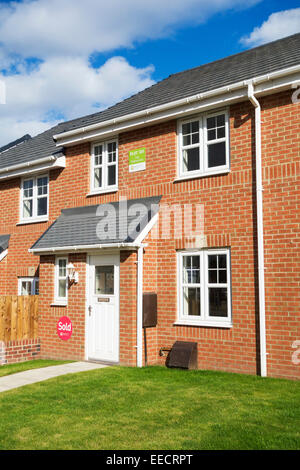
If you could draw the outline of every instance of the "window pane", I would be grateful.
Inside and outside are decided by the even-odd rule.
[[[191,136],[189,135],[185,135],[187,136],[183,136],[183,145],[186,146],[190,145],[191,143]]]
[[[43,198],[38,198],[37,203],[37,215],[39,216],[43,215],[47,215],[47,197]]]
[[[66,277],[66,260],[61,259],[60,261],[59,259],[59,277]]]
[[[44,178],[38,178],[37,180],[37,184],[38,196],[47,194],[48,190],[48,178],[46,177],[42,177]]]
[[[198,146],[197,148],[193,148],[184,150],[183,153],[183,159],[184,171],[194,171],[200,169],[199,148]]]
[[[210,117],[208,118],[207,119],[207,129],[212,129],[216,127],[216,118],[214,117]]]
[[[216,130],[214,129],[210,130],[208,130],[208,140],[215,140],[216,138]]]
[[[33,196],[33,180],[26,180],[25,182],[24,180],[23,187],[24,197],[28,198]]]
[[[218,115],[217,118],[217,124],[218,128],[220,126],[225,126],[225,114],[221,114],[223,115]]]
[[[185,123],[184,125],[183,123],[182,130],[182,134],[185,135],[190,134],[191,130],[191,124],[189,123]]]
[[[113,142],[108,144],[108,162],[111,163],[116,161],[116,142]]]
[[[220,127],[222,128],[218,128],[217,131],[217,138],[224,138],[225,136],[225,127]]]
[[[213,268],[217,268],[217,255],[208,255],[208,265],[209,269]]]
[[[61,298],[65,298],[66,296],[66,279],[61,279],[58,281],[59,283],[58,296]]]
[[[33,201],[31,200],[27,200],[23,202],[23,218],[28,218],[32,217],[33,205]]]
[[[225,142],[222,142],[214,144],[208,145],[208,167],[210,168],[225,165],[226,163],[226,149]]]
[[[94,147],[94,164],[95,166],[102,165],[102,162],[103,146],[101,145]]]
[[[108,166],[108,186],[115,185],[116,183],[116,166],[114,165],[110,166]]]
[[[200,308],[200,288],[194,288],[188,287],[183,289],[183,311],[184,315],[188,316],[192,315],[196,316],[200,316],[201,313]]]
[[[219,283],[227,283],[227,271],[225,270],[219,270]]]
[[[227,265],[226,260],[227,258],[225,254],[223,255],[218,255],[218,264],[219,268],[226,268]]]
[[[98,295],[113,295],[114,293],[114,266],[96,266],[95,269],[95,294]]]
[[[182,127],[183,145],[185,146],[199,143],[199,121],[194,121],[194,122],[183,124]]]
[[[209,283],[215,283],[219,282],[217,280],[217,270],[209,270]]]
[[[227,288],[209,288],[209,316],[214,317],[226,317],[228,316],[227,305]]]
[[[31,295],[31,281],[22,281],[21,286],[21,295]]]
[[[199,143],[199,133],[194,133],[196,134],[192,134],[192,144],[196,144]]]
[[[94,172],[94,186],[95,188],[100,187],[102,187],[102,168],[96,168]]]

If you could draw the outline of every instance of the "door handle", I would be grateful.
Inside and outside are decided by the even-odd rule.
[[[92,308],[91,304],[88,308],[89,316],[91,316]]]

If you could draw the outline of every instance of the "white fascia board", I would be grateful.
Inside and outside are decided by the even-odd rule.
[[[4,250],[0,255],[0,262],[6,257],[8,253],[8,249]]]
[[[24,164],[9,167],[0,170],[0,181],[7,180],[15,177],[24,176],[40,173],[48,170],[59,168],[65,168],[66,164],[65,155],[57,158],[52,156],[44,159],[35,160],[35,161]]]
[[[28,251],[37,255],[45,254],[64,253],[84,251],[84,252],[93,250],[106,249],[104,248],[111,249],[131,249],[135,250],[141,246],[141,244],[133,242],[135,243],[116,243],[104,244],[86,245],[68,246],[56,247],[50,248],[52,247],[45,248],[29,249]]]
[[[273,93],[288,89],[294,84],[299,81],[300,73],[300,64],[289,68],[254,78],[249,80],[245,80],[213,90],[195,95],[159,106],[123,116],[100,123],[84,127],[54,135],[54,138],[57,142],[56,146],[66,146],[71,145],[77,142],[91,141],[103,136],[107,137],[118,134],[120,131],[130,130],[173,118],[181,117],[194,112],[204,111],[222,105],[227,105],[247,99],[247,88],[250,81],[254,84],[254,93],[259,96]]]

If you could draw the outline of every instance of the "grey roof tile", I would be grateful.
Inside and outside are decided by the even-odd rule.
[[[62,210],[61,214],[58,218],[44,233],[30,249],[50,249],[60,247],[73,247],[85,245],[92,245],[118,243],[129,243],[134,241],[139,234],[159,209],[158,205],[161,198],[161,196],[130,200],[127,201],[127,206],[121,205],[125,202],[115,202],[108,204],[96,205]],[[103,228],[107,224],[107,233]]]

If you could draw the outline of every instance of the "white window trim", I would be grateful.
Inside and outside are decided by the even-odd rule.
[[[54,283],[54,302],[50,305],[57,305],[66,306],[68,302],[68,278],[67,269],[68,261],[68,257],[64,256],[56,256],[55,261]],[[61,260],[65,260],[66,262],[66,297],[61,297],[58,295],[59,289],[59,279],[63,279],[59,277],[59,261]]]
[[[118,139],[114,138],[114,139],[107,140],[99,142],[96,142],[91,145],[90,170],[90,192],[88,196],[106,193],[114,192],[118,191],[118,168],[119,164],[118,151]],[[110,185],[104,184],[100,187],[94,187],[94,172],[95,168],[94,161],[94,148],[102,144],[104,148],[103,154],[102,173],[102,183],[107,182],[107,167],[113,165],[109,165],[107,161],[107,147],[109,143],[116,143],[116,160],[115,164],[116,168],[116,181],[115,185]]]
[[[16,225],[20,225],[48,221],[49,215],[49,174],[47,173],[45,174],[40,174],[29,177],[22,178],[21,182],[20,201],[20,212],[19,223]],[[47,194],[47,215],[36,216],[37,210],[37,201],[38,197],[37,192],[37,178],[43,178],[48,177]],[[24,182],[29,180],[33,180],[33,198],[32,196],[33,204],[33,216],[28,218],[23,218],[23,211],[24,189]]]
[[[32,282],[32,292],[34,292],[35,293],[30,295],[37,295],[36,292],[36,282],[39,282],[39,278],[37,277],[21,277],[19,278],[18,279],[18,295],[22,295],[22,282]]]
[[[207,250],[195,251],[181,251],[177,253],[177,304],[177,319],[174,325],[200,326],[213,327],[232,328],[231,296],[231,264],[230,249],[205,249]],[[209,317],[208,311],[208,255],[213,255],[216,254],[227,254],[227,285],[221,284],[215,286],[227,287],[227,299],[228,317]],[[182,281],[183,275],[183,256],[196,255],[200,256],[200,282],[199,286],[201,286],[201,316],[185,316],[183,313],[183,285]]]
[[[183,120],[178,120],[177,127],[177,156],[178,154],[177,163],[177,176],[175,180],[176,181],[191,179],[198,177],[203,177],[213,175],[222,174],[230,172],[230,137],[229,114],[229,108],[223,108],[221,109],[212,111],[188,117]],[[207,118],[216,116],[221,114],[225,114],[225,137],[223,139],[226,143],[226,164],[221,166],[214,167],[210,169],[207,165],[207,143],[206,120]],[[183,160],[182,156],[183,152],[182,139],[182,125],[196,120],[199,120],[200,132],[199,145],[194,145],[195,147],[199,146],[200,169],[193,171],[183,171]],[[217,140],[222,141],[222,138]]]

